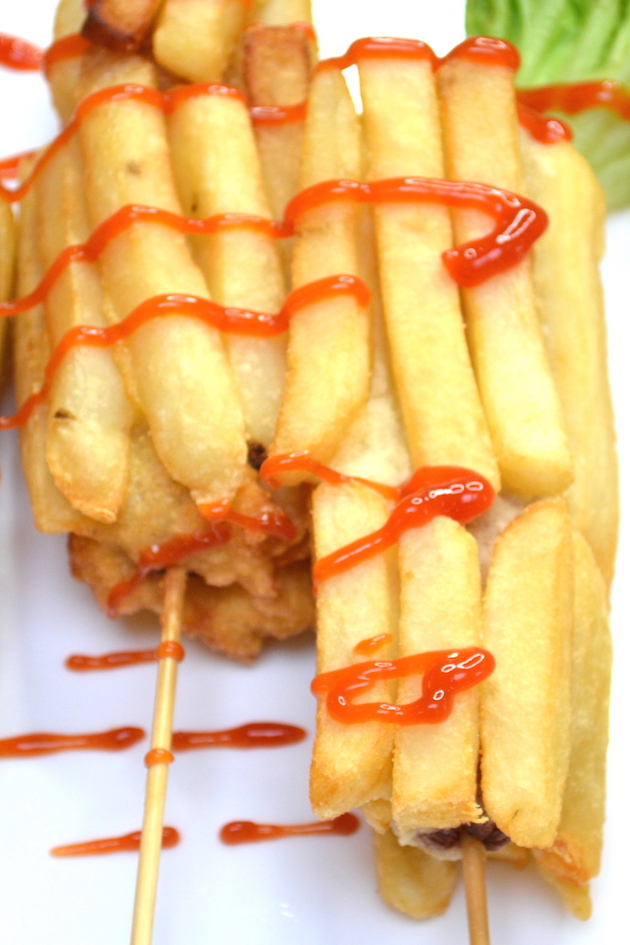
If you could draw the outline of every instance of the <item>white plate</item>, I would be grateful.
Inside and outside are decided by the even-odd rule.
[[[216,833],[224,822],[240,818],[279,823],[311,821],[307,790],[310,744],[306,742],[274,751],[209,751],[180,755],[171,769],[166,821],[182,830],[182,843],[162,856],[154,945],[199,945],[217,942],[298,945],[396,942],[400,944],[467,941],[462,890],[445,916],[424,924],[414,923],[383,907],[376,893],[367,827],[350,838],[306,838],[229,848],[219,843]],[[129,938],[137,855],[55,860],[47,852],[57,844],[126,833],[141,826],[146,742],[122,754],[80,753],[0,763],[0,936],[10,945],[118,945]],[[156,630],[153,621],[109,621],[97,608],[88,589],[69,578],[63,537],[44,537],[35,532],[19,470],[14,436],[1,434],[1,528],[0,737],[31,731],[91,731],[127,724],[150,726],[155,671],[151,664],[111,673],[80,675],[65,671],[62,660],[73,651],[93,653],[152,644]],[[586,925],[568,916],[550,889],[532,872],[490,865],[489,894],[493,941],[508,945],[547,941],[569,945],[620,942],[625,914],[628,826],[623,779],[629,691],[620,678],[628,659],[628,581],[628,529],[621,544],[614,600],[616,664],[610,768],[609,825],[601,877],[594,883],[595,916]],[[308,689],[315,661],[309,636],[283,647],[270,647],[254,668],[237,667],[191,643],[181,668],[176,710],[176,728],[221,728],[260,718],[291,722],[312,730],[314,705]],[[431,14],[411,13],[429,5],[397,0],[343,4],[329,0],[313,0],[323,56],[342,52],[360,34],[408,35],[426,39],[441,54],[463,37],[463,3],[448,0],[429,6]],[[629,430],[621,405],[627,403],[626,296],[630,217],[626,212],[609,221],[609,251],[604,270],[608,298],[612,378],[617,406],[623,477],[627,482]],[[38,145],[53,135],[56,126],[41,77],[0,71],[0,156]],[[3,5],[0,29],[45,44],[49,41],[53,0]]]

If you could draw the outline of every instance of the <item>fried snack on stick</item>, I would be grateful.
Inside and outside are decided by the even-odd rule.
[[[0,302],[8,299],[12,289],[14,277],[15,247],[15,231],[13,214],[10,204],[0,199]],[[4,376],[5,342],[7,330],[7,319],[0,319],[0,381]]]
[[[436,859],[418,848],[400,845],[392,832],[388,831],[384,834],[375,833],[373,837],[379,892],[384,901],[393,908],[414,919],[422,920],[444,913],[448,907],[458,877],[458,865],[451,861]]]
[[[48,410],[45,404],[38,405],[20,431],[20,447],[23,467],[36,526],[40,531],[51,533],[70,531],[78,526],[84,518],[69,503],[55,485],[45,458],[46,431]],[[14,377],[16,401],[18,408],[31,394],[40,390],[44,380],[44,373],[50,354],[46,330],[43,305],[39,305],[15,319],[13,334]],[[41,279],[42,271],[37,250],[35,193],[31,190],[21,202],[18,235],[18,277],[16,289],[19,295],[25,295],[34,289]]]
[[[247,3],[243,0],[165,0],[158,17],[153,39],[153,52],[157,63],[173,74],[194,82],[218,81],[222,78],[245,25],[247,14]]]
[[[381,284],[394,375],[414,467],[451,463],[474,469],[486,476],[497,489],[499,485],[499,473],[467,349],[458,291],[442,262],[441,253],[452,246],[452,228],[446,206],[410,204],[376,204],[375,214]],[[444,178],[440,121],[433,70],[430,61],[378,57],[358,60],[369,161],[368,180],[413,176]]]
[[[176,183],[186,215],[201,219],[223,214],[248,214],[268,219],[271,215],[263,184],[258,154],[247,107],[240,98],[224,94],[209,94],[188,98],[179,104],[168,118],[169,139]],[[212,298],[220,304],[275,314],[281,309],[286,294],[277,242],[271,235],[258,231],[222,227],[216,234],[194,238],[193,251],[207,282]],[[268,447],[272,441],[283,391],[286,365],[286,337],[262,338],[228,335],[226,341],[242,404],[248,440]],[[225,142],[229,142],[230,154],[226,161]]]
[[[82,28],[82,35],[97,44],[103,45],[111,49],[130,52],[138,50],[142,45],[149,31],[162,0],[93,0],[88,5],[87,18]]]
[[[524,847],[546,847],[552,844],[558,828],[569,761],[571,734],[571,639],[573,624],[573,570],[572,527],[566,500],[554,497],[531,505],[506,528],[495,545],[484,600],[485,622],[483,645],[495,655],[496,670],[482,685],[481,710],[482,798],[487,815],[514,843]]]
[[[528,498],[560,493],[568,487],[574,475],[561,407],[547,360],[537,316],[530,261],[526,260],[480,285],[462,291],[470,348],[481,396],[498,460],[504,487]],[[512,70],[499,64],[490,66],[451,57],[438,69],[438,86],[443,114],[447,175],[448,179],[489,183],[519,194],[525,190],[520,158]],[[488,218],[476,211],[458,210],[453,215],[457,243],[462,243],[489,231]]]
[[[607,368],[606,337],[602,290],[598,267],[603,252],[605,209],[604,196],[593,172],[583,157],[567,141],[545,146],[523,130],[521,140],[528,192],[533,200],[545,207],[550,219],[548,231],[534,244],[534,282],[553,374],[564,412],[575,469],[575,480],[566,493],[574,520],[591,545],[608,586],[612,580],[619,520],[618,477],[613,414]]]
[[[447,517],[439,517],[424,527],[410,530],[401,536],[398,549],[400,580],[399,656],[410,656],[419,652],[480,645],[482,630],[481,603],[481,582],[476,541],[462,525]],[[459,696],[450,716],[438,725],[398,726],[395,739],[392,798],[392,815],[396,834],[402,844],[414,842],[418,831],[456,827],[463,823],[480,822],[484,819],[477,800],[477,779],[479,744],[479,688],[475,687]],[[401,678],[398,685],[398,704],[411,703],[423,693],[419,676]]]
[[[307,99],[312,65],[315,55],[312,42],[302,29],[292,26],[252,26],[245,33],[243,41],[243,80],[248,100],[252,106],[299,106]],[[255,131],[267,191],[274,219],[282,219],[287,202],[299,190],[300,158],[305,123],[299,119],[286,122],[256,123]]]
[[[545,849],[534,850],[535,861],[546,878],[559,882],[563,898],[579,918],[588,918],[590,911],[587,882],[599,872],[605,807],[606,753],[608,738],[608,710],[612,653],[606,588],[590,546],[577,528],[574,532],[575,589],[575,616],[572,657],[571,752],[559,826],[553,843]]]
[[[330,460],[367,397],[369,389],[371,348],[369,312],[350,294],[313,302],[294,314],[289,327],[288,368],[284,397],[272,450],[274,454],[305,450],[322,463]],[[301,172],[301,186],[305,188],[332,178],[361,178],[361,133],[358,120],[342,75],[334,69],[316,73],[312,82]],[[364,225],[362,208],[349,201],[310,209],[301,217],[293,254],[293,286],[298,287],[332,275],[345,274],[361,276],[363,271],[359,241]],[[302,476],[298,474],[287,474],[283,481],[289,484]]]
[[[136,394],[149,423],[158,455],[173,477],[187,486],[196,502],[209,503],[231,499],[242,481],[247,459],[242,414],[235,385],[219,332],[202,322],[178,314],[151,320],[133,333],[126,344],[132,366]],[[84,161],[86,192],[91,224],[94,228],[125,204],[143,204],[181,213],[172,176],[164,118],[160,109],[139,100],[128,99],[100,104],[82,119],[78,133]],[[204,279],[193,262],[185,238],[166,226],[137,222],[111,241],[100,257],[104,288],[111,303],[113,321],[121,320],[146,298],[173,293],[208,298]],[[128,83],[135,69],[134,82],[150,86],[156,81],[149,63],[101,50],[84,55],[82,94],[117,83],[120,62]]]
[[[53,377],[48,406],[46,458],[56,485],[78,511],[101,521],[110,522],[115,519],[127,490],[129,435],[135,412],[127,397],[122,379],[111,350],[77,346],[69,351]],[[66,247],[84,243],[89,235],[87,211],[82,198],[81,157],[76,139],[72,139],[52,157],[38,176],[35,184],[40,255],[44,269],[48,269]],[[105,326],[99,276],[95,264],[79,262],[70,265],[55,283],[44,302],[51,351],[70,328],[82,325]]]

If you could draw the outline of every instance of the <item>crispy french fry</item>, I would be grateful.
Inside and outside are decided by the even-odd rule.
[[[562,808],[562,814],[555,839],[548,848],[534,851],[535,860],[543,873],[582,887],[599,872],[605,805],[606,757],[608,738],[608,711],[612,654],[606,589],[590,547],[580,532],[576,530],[574,536],[575,580],[575,618],[572,657],[571,755]],[[581,910],[582,897],[577,900],[578,915]]]
[[[47,407],[43,404],[37,407],[20,431],[20,445],[23,467],[35,523],[39,530],[48,533],[67,532],[80,527],[83,517],[68,502],[55,485],[45,460],[45,450]],[[20,315],[16,321],[14,331],[15,392],[18,408],[32,394],[41,389],[50,352],[45,325],[43,305]],[[18,294],[24,295],[33,290],[41,279],[42,271],[37,250],[35,194],[32,190],[21,202],[18,244],[19,276],[17,283]]]
[[[558,494],[568,487],[574,475],[561,408],[546,356],[537,314],[529,259],[523,261],[508,271],[462,293],[473,362],[502,477],[504,487],[527,497]],[[502,66],[489,67],[458,58],[447,61],[438,71],[438,84],[443,114],[447,175],[451,180],[486,182],[519,194],[524,188],[520,158],[512,71]],[[477,211],[459,210],[453,213],[456,242],[465,242],[488,231],[488,220]]]
[[[46,76],[50,87],[53,103],[63,123],[69,122],[77,102],[77,85],[81,70],[81,56],[75,56],[68,58],[62,58],[47,69]],[[79,33],[86,17],[87,13],[83,0],[60,0],[55,13],[54,28],[54,41]]]
[[[273,26],[279,26],[297,23],[312,23],[312,13],[310,0],[257,0],[253,6],[252,17],[253,21]]]
[[[168,118],[169,138],[176,182],[185,213],[196,218],[205,218],[226,213],[247,214],[270,218],[270,211],[264,190],[258,155],[247,108],[242,99],[219,94],[197,96],[183,101]],[[213,299],[221,304],[270,313],[279,311],[286,295],[277,242],[267,234],[246,229],[230,229],[223,227],[215,235],[195,238],[193,250],[206,279]],[[248,440],[268,447],[272,441],[282,397],[286,364],[286,337],[264,339],[229,335],[226,340],[242,403]],[[225,160],[225,141],[230,141],[230,160]]]
[[[374,833],[373,837],[379,892],[385,902],[393,908],[412,918],[421,920],[442,914],[448,907],[458,876],[458,865],[451,861],[437,859],[414,847],[400,846],[392,831],[382,834]]]
[[[243,79],[248,99],[252,106],[290,106],[302,104],[307,98],[314,52],[312,42],[303,30],[290,26],[254,26],[245,31],[243,47]],[[281,219],[288,201],[297,192],[300,172],[300,157],[304,128],[302,119],[289,122],[273,123],[256,123],[255,129],[267,192],[274,218]],[[278,68],[278,62],[282,62],[282,68]]]
[[[46,443],[46,458],[56,485],[77,510],[102,521],[114,521],[124,497],[128,478],[129,433],[135,413],[127,397],[112,351],[79,346],[69,351],[54,376],[50,393]],[[84,242],[89,235],[87,212],[82,199],[81,159],[77,141],[73,139],[50,160],[36,180],[37,215],[40,256],[44,269],[50,267],[65,247]],[[48,293],[45,308],[50,345],[52,350],[68,330],[79,325],[105,326],[98,272],[94,264],[72,263]]]
[[[14,277],[15,249],[15,230],[13,214],[10,203],[0,200],[0,301],[5,301],[10,295],[12,289]],[[4,376],[5,342],[7,330],[7,322],[6,318],[0,318],[0,381]]]
[[[463,527],[451,519],[440,517],[424,527],[408,531],[401,537],[398,554],[401,586],[399,632],[399,656],[407,656],[426,651],[479,645],[481,637],[481,583],[476,541]],[[479,689],[475,688],[459,696],[450,717],[439,725],[399,726],[395,738],[392,801],[392,815],[397,835],[403,843],[412,842],[417,829],[441,829],[484,820],[477,799]],[[410,703],[421,695],[422,687],[418,676],[400,679],[398,686],[398,704]]]
[[[164,0],[153,36],[153,51],[157,62],[171,73],[194,82],[205,82],[221,80],[245,25],[247,5],[241,0]]]
[[[549,229],[534,246],[534,282],[552,369],[566,420],[575,469],[575,480],[566,493],[574,520],[591,544],[605,579],[610,584],[613,574],[619,518],[618,477],[613,415],[607,370],[606,337],[602,291],[598,268],[603,249],[604,197],[593,172],[584,159],[569,143],[557,142],[552,147],[539,142],[523,131],[521,137],[528,192],[532,199],[544,206],[550,218]]]
[[[353,296],[345,295],[312,303],[294,314],[289,327],[288,368],[284,397],[272,452],[281,453],[304,449],[321,462],[329,462],[368,395],[371,351],[369,311],[364,310]],[[335,71],[328,70],[315,76],[311,88],[301,183],[305,188],[328,178],[360,178],[360,130],[357,117],[342,76]],[[300,223],[293,258],[293,284],[297,287],[328,276],[340,274],[362,275],[362,265],[358,249],[362,220],[361,209],[350,202],[333,204],[309,210]],[[287,474],[285,482],[294,481],[301,474]]]
[[[132,365],[137,396],[149,421],[157,452],[172,477],[186,485],[199,503],[231,499],[242,481],[247,458],[242,415],[234,382],[218,331],[196,320],[178,315],[151,320],[134,333],[126,343]],[[141,101],[131,99],[101,104],[85,117],[78,132],[84,161],[87,200],[92,227],[97,225],[125,204],[139,203],[181,213],[170,166],[164,117],[159,109]],[[207,298],[207,289],[203,277],[192,260],[184,237],[166,226],[137,222],[110,242],[101,257],[104,286],[112,306],[112,319],[119,322],[148,297],[174,293]],[[84,93],[116,82],[119,56],[101,50],[96,57],[84,56]],[[137,60],[135,81],[150,85],[154,81],[150,65]],[[133,63],[125,59],[125,75],[133,71]]]
[[[409,446],[415,466],[452,463],[478,470],[498,488],[499,475],[466,344],[457,288],[443,266],[440,253],[452,245],[452,230],[447,208],[438,205],[386,204],[374,208],[383,299],[395,381],[402,409]],[[360,60],[359,67],[369,161],[368,180],[413,176],[444,178],[440,122],[434,77],[430,62],[380,58]]]
[[[483,644],[496,657],[496,671],[482,684],[481,711],[482,796],[486,813],[513,842],[523,847],[546,847],[553,843],[560,819],[569,759],[571,732],[571,639],[573,623],[573,562],[571,520],[565,500],[558,498],[543,500],[527,507],[504,531],[495,545],[484,601],[485,621]]]
[[[152,26],[153,20],[163,0],[93,0],[88,7],[87,17],[82,28],[82,33],[87,39],[115,50],[134,51],[139,49]]]

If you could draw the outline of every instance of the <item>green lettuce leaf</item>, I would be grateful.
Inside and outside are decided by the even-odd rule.
[[[521,57],[521,67],[517,76],[517,86],[524,88],[597,79],[615,79],[630,89],[630,0],[466,0],[466,30],[469,35],[490,35],[506,39],[518,47]],[[560,115],[574,129],[574,144],[587,158],[596,172],[605,191],[609,210],[630,205],[630,123],[609,110],[598,107],[573,116]]]

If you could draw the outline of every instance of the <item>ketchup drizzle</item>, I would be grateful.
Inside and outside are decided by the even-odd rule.
[[[97,733],[68,735],[48,733],[33,733],[0,740],[0,758],[32,757],[72,750],[91,750],[120,751],[132,747],[146,736],[144,729],[127,726]]]
[[[57,857],[67,857],[91,855],[101,855],[119,852],[136,851],[140,849],[142,831],[135,831],[128,834],[116,837],[105,838],[67,845],[57,846],[50,850],[51,855]],[[174,827],[164,826],[162,834],[162,849],[172,848],[180,842],[181,835]]]
[[[358,818],[353,813],[345,813],[332,820],[304,824],[286,825],[261,824],[250,821],[234,821],[223,826],[219,834],[219,838],[224,844],[233,845],[285,838],[290,836],[321,835],[350,835],[356,832],[360,825]]]
[[[613,111],[626,121],[630,119],[630,91],[614,80],[598,80],[592,81],[551,85],[537,88],[520,90],[517,95],[521,104],[538,111],[558,110],[571,115],[592,108],[603,108]]]
[[[382,660],[359,663],[321,674],[314,679],[311,688],[316,696],[325,695],[327,710],[333,719],[347,724],[375,721],[394,723],[401,725],[430,724],[442,722],[451,712],[455,694],[477,685],[491,674],[495,667],[495,659],[489,651],[474,646],[458,650],[431,651],[391,660]],[[353,704],[352,697],[368,689],[379,680],[399,678],[423,673],[422,694],[415,702],[401,705],[379,702]]]
[[[18,71],[36,71],[40,69],[44,52],[40,48],[29,42],[20,38],[0,33],[0,65]]]
[[[172,748],[177,752],[206,748],[235,748],[242,749],[279,747],[302,741],[306,736],[306,730],[297,726],[275,722],[262,721],[247,723],[231,729],[211,731],[175,731],[172,736]]]

